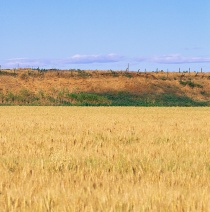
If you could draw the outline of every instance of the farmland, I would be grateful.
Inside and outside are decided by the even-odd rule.
[[[21,106],[7,107],[1,106],[0,111],[0,211],[210,211],[210,115],[210,107],[178,108],[173,107],[169,108],[117,107],[27,107]]]

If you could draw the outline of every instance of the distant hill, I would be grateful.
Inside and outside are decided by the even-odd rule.
[[[20,69],[14,70],[0,70],[0,105],[106,105],[137,106],[210,106],[210,73],[197,73],[193,72],[189,73],[153,72],[140,72],[110,71],[72,70],[42,70]]]

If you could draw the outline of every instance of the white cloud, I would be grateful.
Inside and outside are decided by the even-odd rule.
[[[201,47],[185,47],[184,50],[189,51],[195,50],[193,51],[201,50],[203,48]]]
[[[115,54],[99,55],[80,55],[78,54],[63,60],[61,60],[61,63],[70,64],[81,64],[98,63],[110,63],[122,61],[123,57]]]
[[[67,65],[76,64],[82,64],[101,63],[111,63],[118,62],[123,60],[123,57],[116,54],[98,55],[80,55],[78,54],[71,57],[63,59],[35,59],[21,58],[17,58],[9,59],[3,62],[3,66],[8,68],[23,67],[59,67]]]
[[[47,64],[51,64],[51,61],[50,60],[40,59],[36,59],[20,58],[14,58],[12,59],[8,59],[4,64],[4,66],[9,68],[22,67],[33,67],[46,66]]]
[[[186,57],[179,54],[170,54],[172,55],[155,56],[144,58],[139,58],[138,61],[141,62],[149,62],[165,64],[179,64],[196,63],[210,63],[210,57]]]

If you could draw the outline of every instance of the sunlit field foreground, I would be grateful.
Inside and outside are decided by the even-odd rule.
[[[0,107],[0,211],[206,211],[210,210],[210,108],[171,108],[97,107]]]

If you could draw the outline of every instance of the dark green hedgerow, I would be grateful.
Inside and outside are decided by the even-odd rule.
[[[71,93],[67,91],[59,91],[51,93],[44,93],[42,90],[35,94],[27,90],[22,90],[17,94],[13,94],[11,91],[6,94],[0,93],[0,105],[51,105],[58,106],[62,105],[67,106],[210,106],[210,101],[203,102],[195,101],[190,98],[186,96],[180,96],[173,94],[132,94],[128,92],[108,93],[99,93],[101,94],[93,93]]]
[[[173,94],[156,94],[158,95],[152,94],[145,94],[137,95],[125,92],[120,92],[116,94],[101,94],[111,101],[113,106],[207,106],[210,104],[207,102],[201,102],[195,101],[186,96],[180,96]]]

